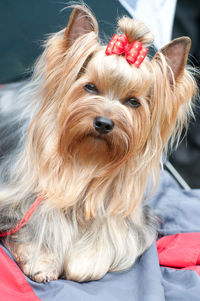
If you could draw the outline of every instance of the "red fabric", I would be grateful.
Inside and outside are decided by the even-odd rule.
[[[22,272],[16,264],[5,252],[1,246],[0,248],[0,300],[5,301],[41,301],[35,294],[34,292],[28,283],[23,273]]]
[[[124,35],[118,35],[114,34],[107,47],[105,53],[108,55],[115,54],[119,55],[124,54],[126,58],[126,59],[129,63],[134,64],[134,66],[138,68],[143,61],[147,54],[148,50],[147,48],[143,47],[141,42],[137,41],[133,41],[135,42],[129,44],[126,36]]]
[[[169,236],[165,236],[157,241],[157,248],[159,260],[160,265],[167,267],[184,269],[191,270],[195,270],[200,276],[200,233],[183,233]]]

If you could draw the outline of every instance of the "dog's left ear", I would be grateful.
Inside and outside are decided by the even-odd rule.
[[[183,37],[175,39],[165,46],[159,50],[160,51],[155,55],[154,60],[158,59],[158,53],[162,53],[165,57],[167,62],[171,69],[173,73],[175,81],[177,81],[183,74],[185,66],[186,65],[189,52],[191,45],[191,41],[189,37]],[[173,83],[173,79],[170,71],[168,74],[170,82],[171,83]]]
[[[92,31],[98,34],[98,24],[95,18],[92,14],[89,9],[88,9],[84,6],[76,6],[72,12],[71,16],[70,17],[69,22],[65,31],[64,37],[66,42],[67,48],[71,47],[77,38]]]

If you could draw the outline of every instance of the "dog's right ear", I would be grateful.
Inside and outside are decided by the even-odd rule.
[[[92,31],[98,34],[98,24],[95,18],[92,14],[90,10],[85,7],[86,6],[77,5],[72,12],[71,16],[70,17],[69,22],[65,31],[64,38],[65,39],[67,48],[71,47],[77,38]]]
[[[165,57],[169,67],[171,68],[172,73],[168,71],[168,76],[170,83],[173,83],[173,80],[177,81],[177,80],[183,76],[185,67],[186,65],[189,52],[191,44],[191,41],[189,37],[182,37],[175,39],[161,49],[160,49],[158,53],[162,53]],[[159,55],[156,54],[154,58],[155,60],[159,59]],[[173,72],[173,77],[172,75]]]

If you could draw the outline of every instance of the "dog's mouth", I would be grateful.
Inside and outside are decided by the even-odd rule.
[[[99,140],[106,140],[105,137],[105,135],[99,134],[90,133],[85,137],[89,137]]]
[[[89,128],[84,128],[84,125],[81,129],[70,127],[68,131],[66,128],[66,135],[63,140],[63,148],[65,148],[65,154],[67,153],[81,161],[90,162],[100,163],[115,162],[119,161],[121,162],[124,157],[127,157],[128,152],[129,154],[130,145],[127,133],[118,129],[113,130],[108,133],[100,133],[91,127]]]
[[[105,142],[110,150],[111,147],[111,142],[110,144],[108,135],[95,133],[91,132],[84,138],[86,138],[93,139],[98,142]]]
[[[70,154],[70,158],[83,165],[88,168],[88,166],[95,166],[99,168],[107,166],[113,166],[122,162],[128,156],[129,146],[123,135],[119,135],[119,133],[114,131],[110,133],[104,134],[99,133],[91,129],[87,131],[82,131],[78,132],[76,136],[74,135],[70,141],[68,140],[69,143],[66,149],[66,153]]]

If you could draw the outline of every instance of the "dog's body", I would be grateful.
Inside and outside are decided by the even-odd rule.
[[[135,261],[151,244],[155,238],[154,218],[146,208],[141,206],[147,185],[151,181],[157,181],[163,150],[167,148],[169,139],[174,140],[191,112],[191,99],[195,91],[195,83],[191,75],[185,68],[190,45],[189,38],[177,39],[158,52],[152,60],[147,57],[138,69],[130,64],[123,55],[105,55],[105,46],[100,46],[98,40],[98,26],[90,11],[84,7],[78,6],[74,10],[66,29],[54,35],[48,40],[45,51],[37,63],[31,82],[25,85],[9,104],[12,94],[2,92],[0,103],[0,165],[1,179],[0,202],[0,230],[3,232],[13,228],[40,195],[43,199],[27,224],[17,232],[4,239],[4,243],[11,251],[25,273],[37,281],[48,281],[63,276],[68,279],[79,281],[95,280],[102,277],[109,271],[121,271],[130,268]],[[120,27],[127,37],[130,43],[136,40],[147,46],[152,40],[150,33],[142,23],[124,17],[119,22]]]

